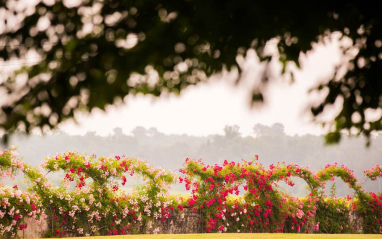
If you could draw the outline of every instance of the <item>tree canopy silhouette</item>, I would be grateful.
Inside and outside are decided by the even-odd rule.
[[[248,49],[255,49],[262,62],[269,63],[272,57],[262,52],[269,40],[276,39],[278,52],[276,56],[283,66],[281,74],[285,73],[287,62],[293,62],[299,67],[299,54],[312,50],[314,42],[320,42],[335,32],[339,32],[342,38],[352,39],[352,44],[343,49],[344,59],[331,79],[316,89],[330,91],[318,107],[312,107],[314,117],[323,113],[326,107],[342,97],[342,110],[331,124],[327,142],[338,142],[341,130],[351,130],[369,136],[371,132],[382,129],[381,116],[370,120],[364,112],[381,109],[382,75],[382,34],[380,9],[375,1],[321,1],[317,3],[294,1],[275,1],[213,0],[207,1],[185,0],[132,1],[100,0],[45,0],[23,6],[16,1],[0,1],[0,60],[6,80],[0,81],[0,90],[2,94],[0,128],[8,134],[20,127],[28,132],[34,128],[51,128],[68,118],[72,118],[76,109],[88,111],[96,107],[102,109],[109,104],[120,102],[126,95],[140,93],[158,96],[165,92],[179,93],[182,89],[208,79],[212,74],[235,68],[239,69],[239,80],[242,75],[237,60],[238,55],[245,55]],[[253,102],[264,100],[262,86],[251,89]],[[5,73],[9,65],[24,61],[29,60],[21,69],[11,70],[8,77]],[[265,68],[262,84],[267,84],[270,72]]]

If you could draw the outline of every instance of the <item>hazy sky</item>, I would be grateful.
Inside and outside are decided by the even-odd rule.
[[[129,134],[136,126],[155,127],[160,131],[166,133],[197,135],[222,134],[225,125],[239,125],[242,135],[253,135],[252,127],[257,123],[268,125],[278,122],[284,124],[286,133],[291,135],[298,134],[320,134],[325,133],[319,124],[312,124],[308,107],[315,95],[308,96],[307,92],[309,88],[331,75],[333,71],[334,64],[339,61],[338,42],[334,41],[325,45],[316,45],[315,51],[303,56],[302,69],[296,73],[296,82],[292,84],[278,79],[267,88],[267,102],[261,107],[250,108],[247,84],[252,84],[256,77],[250,78],[237,87],[233,87],[231,77],[215,77],[207,83],[203,83],[196,86],[187,88],[180,96],[172,96],[164,98],[156,98],[140,96],[129,96],[123,106],[109,107],[106,113],[94,110],[89,116],[77,115],[78,125],[71,122],[66,122],[59,127],[64,131],[71,134],[83,134],[89,131],[94,131],[100,135],[112,134],[112,130],[116,127],[121,127],[125,134]],[[246,62],[254,75],[258,72],[260,67],[255,57],[250,55]]]

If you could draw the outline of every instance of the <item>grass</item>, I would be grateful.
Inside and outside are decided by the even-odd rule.
[[[114,236],[92,237],[86,237],[92,239],[213,239],[217,238],[222,239],[226,238],[229,239],[243,239],[247,238],[266,239],[293,239],[298,238],[316,239],[326,238],[341,239],[361,239],[378,238],[382,239],[382,235],[368,234],[290,234],[268,233],[245,233],[241,234],[237,233],[227,233],[219,234],[210,233],[206,234],[169,234],[147,235],[136,235]]]

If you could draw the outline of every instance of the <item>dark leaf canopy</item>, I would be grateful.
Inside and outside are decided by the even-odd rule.
[[[370,120],[364,114],[369,110],[381,110],[382,102],[382,44],[381,13],[376,1],[324,1],[316,2],[302,1],[190,0],[137,0],[85,0],[76,5],[73,1],[45,0],[30,9],[17,8],[7,1],[0,4],[1,20],[0,27],[0,63],[4,68],[16,59],[24,59],[33,51],[36,56],[34,64],[26,64],[0,83],[0,92],[4,100],[1,107],[0,128],[9,134],[19,127],[29,131],[34,128],[53,128],[67,118],[72,118],[76,109],[88,111],[94,108],[104,109],[108,105],[121,101],[126,95],[140,93],[158,96],[165,92],[179,93],[186,87],[208,79],[212,74],[221,72],[224,68],[230,70],[234,68],[240,69],[236,60],[237,55],[245,55],[248,49],[255,49],[262,62],[270,62],[270,57],[262,53],[268,40],[276,38],[280,62],[284,65],[283,73],[288,62],[293,62],[299,67],[299,55],[312,49],[312,42],[322,42],[324,37],[340,31],[342,37],[352,39],[352,45],[342,51],[344,55],[349,56],[342,66],[346,66],[346,74],[339,74],[339,69],[332,79],[317,89],[329,88],[329,93],[320,106],[312,108],[313,115],[320,115],[326,106],[332,104],[339,98],[343,99],[342,110],[334,121],[327,141],[339,141],[339,131],[352,129],[361,134],[369,136],[371,132],[382,129],[381,118]],[[260,89],[249,89],[253,91],[252,99],[256,101],[264,99]],[[264,79],[268,78],[265,70]]]

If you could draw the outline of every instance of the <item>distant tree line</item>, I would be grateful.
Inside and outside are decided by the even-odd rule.
[[[25,161],[35,166],[39,165],[43,158],[50,154],[61,153],[71,149],[83,153],[102,155],[116,154],[147,159],[150,164],[175,171],[181,168],[186,158],[197,159],[202,158],[204,163],[212,165],[217,163],[221,164],[225,160],[240,162],[242,159],[248,161],[254,160],[255,155],[259,155],[259,161],[266,166],[279,162],[292,163],[309,166],[313,171],[335,162],[356,170],[355,175],[362,183],[363,175],[363,170],[368,169],[381,162],[382,148],[377,145],[382,145],[382,136],[375,136],[370,147],[365,147],[365,139],[361,137],[346,137],[337,145],[326,145],[322,137],[313,135],[292,136],[284,134],[284,125],[277,123],[270,126],[256,124],[253,128],[253,136],[241,136],[239,126],[233,125],[227,125],[223,130],[224,134],[220,135],[197,136],[165,134],[154,128],[147,129],[139,126],[132,130],[130,135],[124,135],[121,128],[115,128],[113,134],[105,137],[100,136],[93,132],[89,132],[83,136],[79,135],[72,136],[60,131],[56,131],[48,135],[41,136],[16,133],[10,139],[10,145],[20,146],[18,152],[23,156]],[[362,186],[367,190],[380,191],[381,185],[379,181],[371,183],[367,182]],[[287,189],[305,196],[305,183],[296,183],[295,188]],[[337,182],[337,195],[349,194],[342,182]],[[331,185],[327,185],[328,191]]]

